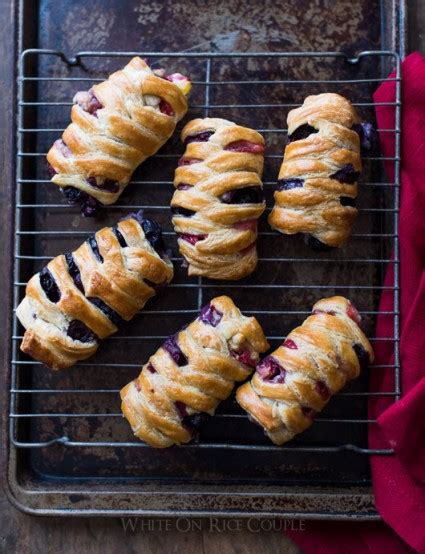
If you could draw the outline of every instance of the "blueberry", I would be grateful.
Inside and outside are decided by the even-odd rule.
[[[56,303],[61,299],[61,293],[55,280],[53,276],[46,266],[40,271],[39,276],[40,284],[43,290],[48,298],[51,302]]]
[[[262,188],[258,186],[252,186],[238,189],[234,189],[226,192],[219,197],[222,202],[228,204],[244,204],[259,203],[264,201],[264,196]]]
[[[184,144],[185,146],[192,142],[207,142],[211,136],[216,132],[214,131],[206,131],[194,135],[190,135],[184,140]]]
[[[370,362],[369,355],[368,353],[361,344],[357,343],[356,342],[353,346],[353,350],[354,350],[358,358],[361,369],[364,370],[367,368]]]
[[[287,142],[288,144],[299,140],[307,138],[309,136],[318,132],[318,130],[311,126],[307,124],[304,124],[299,127],[290,135],[288,135]]]
[[[185,208],[179,207],[172,207],[171,210],[172,214],[175,215],[180,215],[185,217],[189,217],[193,216],[196,212]]]
[[[179,367],[187,365],[188,361],[186,357],[181,350],[177,343],[177,336],[175,335],[170,337],[164,342],[163,347],[170,355]]]
[[[354,198],[345,196],[341,196],[343,197],[340,197],[340,202],[342,206],[348,206],[355,207],[356,203]]]
[[[330,176],[331,179],[337,180],[341,183],[352,184],[356,183],[359,177],[360,173],[354,169],[353,164],[345,164],[342,168]]]
[[[303,187],[304,181],[303,179],[298,178],[294,178],[292,179],[282,179],[278,180],[278,184],[277,189],[278,191],[289,190],[296,188],[298,188]]]
[[[68,326],[67,335],[73,339],[73,340],[77,340],[84,343],[93,342],[97,342],[97,338],[96,334],[91,331],[84,323],[79,320],[72,320]]]
[[[81,278],[81,274],[79,269],[73,257],[72,253],[65,253],[65,257],[68,267],[68,271],[71,276],[76,287],[84,294],[84,287]]]
[[[265,381],[269,381],[275,383],[284,383],[286,374],[286,370],[271,356],[267,356],[257,367],[257,371],[261,377]]]
[[[98,183],[96,177],[90,177],[86,179],[86,180],[89,185],[100,190],[106,191],[108,192],[115,193],[119,191],[119,183],[116,181],[109,179],[105,179],[102,183]]]
[[[202,322],[210,325],[216,327],[220,322],[222,318],[223,314],[212,305],[208,304],[203,307],[200,313],[199,318]]]
[[[104,260],[98,248],[98,245],[95,236],[92,236],[88,238],[86,242],[88,243],[95,256],[100,263],[104,263]]]
[[[107,305],[104,301],[99,298],[95,297],[88,297],[87,299],[93,304],[99,308],[110,320],[117,327],[121,325],[124,321],[122,317],[114,310]]]
[[[358,133],[360,140],[361,148],[363,152],[372,152],[376,150],[378,143],[378,139],[376,130],[371,122],[366,121],[359,124],[353,125],[352,130]]]
[[[128,246],[126,241],[122,234],[117,227],[113,227],[112,230],[116,237],[120,245],[120,246],[124,248]]]

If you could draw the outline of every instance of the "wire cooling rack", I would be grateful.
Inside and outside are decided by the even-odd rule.
[[[394,51],[368,51],[351,58],[342,53],[190,53],[82,52],[69,57],[62,52],[50,50],[27,50],[21,55],[18,81],[17,163],[14,309],[23,297],[27,279],[53,256],[76,248],[91,232],[113,223],[130,210],[143,209],[161,222],[167,242],[178,253],[169,213],[174,168],[183,151],[177,133],[161,151],[138,169],[120,201],[97,220],[81,218],[76,207],[66,205],[56,187],[50,184],[45,165],[45,153],[67,124],[73,94],[105,79],[111,71],[122,67],[133,54],[147,58],[152,66],[189,73],[193,81],[189,112],[181,126],[192,117],[224,117],[255,128],[265,136],[267,146],[264,182],[269,213],[286,137],[286,117],[289,110],[301,104],[306,95],[329,91],[342,93],[352,100],[363,119],[374,119],[371,94],[393,67],[397,101],[384,104],[395,108],[394,126],[379,132],[395,134],[395,153],[390,159],[376,154],[364,157],[364,171],[360,182],[359,215],[350,243],[345,249],[324,253],[311,252],[299,236],[285,237],[270,230],[263,215],[259,233],[259,265],[255,274],[235,284],[188,278],[179,257],[174,256],[176,275],[172,284],[147,305],[146,309],[122,330],[102,343],[96,356],[62,373],[51,372],[19,351],[23,330],[14,318],[11,368],[10,441],[18,449],[31,449],[34,466],[41,473],[58,477],[79,476],[177,478],[190,475],[192,479],[240,478],[241,466],[239,451],[244,458],[243,477],[281,480],[284,464],[286,481],[304,482],[317,474],[327,483],[339,478],[351,483],[368,480],[368,464],[361,455],[390,455],[392,450],[367,448],[367,427],[377,423],[367,417],[367,400],[384,395],[390,401],[400,398],[398,237],[401,89],[400,59]],[[138,374],[143,363],[166,337],[194,318],[202,305],[218,294],[229,294],[245,314],[258,317],[274,349],[290,329],[302,322],[317,299],[335,294],[347,295],[358,307],[373,345],[379,340],[389,342],[394,350],[394,365],[371,365],[370,372],[391,371],[394,375],[394,389],[383,392],[369,390],[367,372],[334,398],[309,430],[282,448],[272,445],[237,406],[232,398],[223,403],[194,443],[157,453],[133,437],[119,409],[119,389]],[[381,291],[391,289],[394,296],[394,311],[385,313],[394,321],[392,337],[373,338]],[[384,286],[384,270],[392,259],[395,275],[393,286]],[[394,180],[389,182],[382,167],[385,160],[394,162]],[[212,462],[208,454],[211,450],[224,452]],[[348,455],[342,468],[339,453]]]

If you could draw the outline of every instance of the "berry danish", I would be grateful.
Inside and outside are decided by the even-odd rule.
[[[187,263],[189,275],[205,276],[214,279],[236,280],[248,275],[255,269],[257,262],[256,240],[257,236],[257,221],[265,209],[261,177],[263,168],[264,139],[259,133],[226,120],[213,118],[193,120],[184,127],[181,137],[187,149],[176,170],[174,185],[176,189],[171,202],[173,216],[172,221],[177,234],[179,248]]]
[[[152,71],[144,60],[136,56],[123,69],[112,74],[109,79],[93,86],[89,91],[79,92],[75,95],[71,115],[72,122],[65,130],[61,138],[54,143],[47,155],[52,182],[59,186],[70,203],[80,203],[83,215],[92,215],[100,204],[108,205],[116,201],[127,185],[136,167],[156,152],[171,137],[177,123],[186,113],[188,106],[186,96],[191,89],[190,81],[179,73],[167,76],[163,70]]]
[[[89,357],[97,351],[99,341],[115,332],[122,321],[131,319],[155,293],[155,286],[169,282],[173,276],[173,266],[167,255],[162,239],[160,226],[153,220],[145,219],[140,212],[120,221],[116,227],[103,228],[84,242],[76,251],[58,256],[52,260],[28,282],[25,296],[16,311],[19,320],[26,329],[20,349],[53,369],[63,369]]]
[[[288,140],[279,174],[278,186],[274,195],[275,205],[269,216],[269,225],[283,234],[308,233],[311,247],[325,250],[329,247],[342,247],[350,236],[352,225],[357,215],[355,200],[357,196],[357,181],[362,168],[361,159],[361,146],[372,147],[373,129],[370,123],[360,124],[359,118],[353,106],[346,98],[334,93],[326,93],[307,97],[302,106],[289,112],[288,117]]]
[[[311,425],[315,414],[323,409],[332,395],[336,394],[349,380],[354,379],[374,358],[372,347],[360,328],[360,316],[352,304],[344,297],[333,297],[321,300],[314,305],[312,315],[307,318],[302,325],[291,332],[281,346],[259,363],[252,379],[237,390],[236,399],[240,406],[245,409],[255,422],[259,423],[273,442],[279,445],[288,441]]]
[[[202,309],[198,318],[174,336],[168,338],[144,366],[139,376],[121,390],[122,410],[136,436],[152,446],[161,448],[190,441],[208,415],[212,415],[220,402],[228,397],[233,389],[235,381],[243,381],[250,375],[259,358],[259,354],[268,350],[268,343],[256,318],[243,316],[230,298],[223,296],[214,299]]]

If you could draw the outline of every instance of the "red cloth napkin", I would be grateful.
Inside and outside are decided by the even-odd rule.
[[[369,442],[370,448],[394,448],[395,456],[371,456],[372,476],[376,507],[385,523],[340,523],[306,522],[306,531],[288,533],[306,554],[327,554],[352,553],[394,554],[414,551],[425,554],[425,58],[416,52],[407,57],[402,64],[403,83],[402,88],[403,103],[402,124],[401,204],[399,221],[401,294],[400,299],[401,325],[400,353],[402,369],[401,385],[403,398],[394,404],[391,397],[372,398],[369,404],[369,417],[378,420],[378,424],[370,425]],[[389,366],[394,363],[393,344],[389,341],[379,341],[375,344],[376,364],[389,364],[388,368],[372,370],[371,391],[394,391],[394,369]],[[395,128],[395,106],[376,106],[378,127],[382,129]],[[385,81],[375,93],[373,98],[376,103],[395,101],[395,81]],[[392,337],[394,332],[393,315],[378,317],[376,337]],[[395,155],[395,133],[381,133],[380,138],[383,154],[389,158]],[[381,311],[394,311],[392,290],[383,290],[380,306]],[[388,286],[394,283],[394,268],[392,264],[388,269],[385,282]],[[394,180],[394,163],[388,160],[386,168],[389,179]]]

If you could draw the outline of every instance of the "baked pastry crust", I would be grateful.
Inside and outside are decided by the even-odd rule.
[[[325,93],[306,98],[302,106],[289,112],[287,120],[288,126],[288,140],[279,174],[278,188],[274,194],[275,204],[268,218],[270,226],[283,234],[308,233],[325,245],[332,247],[341,247],[346,243],[351,233],[351,227],[357,215],[355,200],[358,192],[357,179],[362,169],[360,151],[360,138],[356,129],[360,121],[355,109],[347,99],[335,93]]]
[[[179,74],[163,77],[159,76],[160,71],[154,72],[140,57],[134,57],[123,69],[111,74],[107,80],[95,85],[88,91],[80,92],[75,95],[71,115],[72,123],[65,129],[61,140],[56,141],[48,152],[47,159],[54,172],[52,182],[62,188],[73,187],[106,205],[114,203],[127,185],[136,167],[153,154],[171,137],[177,123],[187,112],[188,105],[186,95],[190,89],[190,82]]]
[[[205,414],[212,414],[220,402],[228,397],[233,389],[235,381],[242,381],[250,375],[260,354],[266,351],[269,346],[260,326],[254,317],[244,317],[229,297],[222,296],[213,299],[201,312],[198,318],[164,343],[143,367],[140,375],[121,390],[122,410],[136,436],[150,445],[159,448],[189,442]]]
[[[186,145],[186,151],[180,162],[184,164],[176,169],[174,184],[176,189],[171,202],[174,228],[179,237],[178,246],[188,265],[188,275],[205,276],[214,279],[239,279],[251,273],[257,265],[256,239],[257,235],[257,221],[265,209],[261,178],[264,160],[264,138],[253,130],[223,119],[206,118],[190,121],[182,130],[182,140]]]
[[[98,347],[98,339],[102,339],[117,331],[117,325],[123,320],[130,320],[155,293],[155,285],[166,284],[173,278],[173,266],[167,256],[161,257],[146,237],[143,225],[158,226],[150,220],[142,219],[142,215],[136,214],[119,222],[115,228],[107,227],[100,230],[86,241],[74,252],[58,256],[51,260],[43,270],[32,277],[26,286],[26,294],[15,313],[26,330],[20,349],[55,370],[67,368],[95,353]]]
[[[302,325],[291,332],[282,345],[257,365],[257,369],[251,380],[240,387],[236,393],[236,400],[255,422],[259,423],[273,442],[278,445],[285,443],[309,427],[313,422],[314,415],[323,409],[332,395],[336,394],[348,381],[357,377],[361,369],[373,361],[374,357],[371,345],[359,326],[360,316],[348,299],[339,296],[320,300],[314,305],[312,315],[307,318]]]

